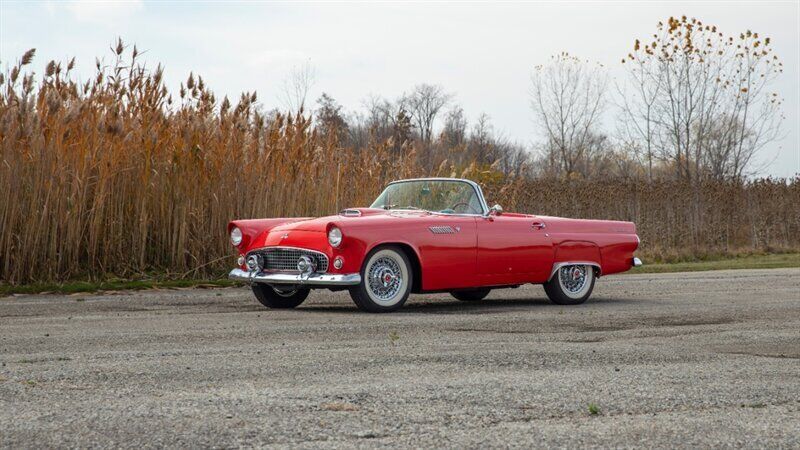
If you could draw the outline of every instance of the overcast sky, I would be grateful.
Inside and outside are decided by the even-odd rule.
[[[48,60],[77,57],[78,71],[84,78],[93,72],[95,56],[110,58],[109,46],[119,37],[145,51],[148,64],[164,63],[168,87],[174,91],[191,71],[201,74],[218,96],[256,90],[265,109],[279,106],[280,85],[294,67],[309,61],[317,71],[312,99],[324,91],[336,99],[349,111],[358,110],[370,93],[395,98],[420,82],[440,84],[452,93],[472,121],[482,112],[488,113],[497,131],[527,146],[541,139],[528,105],[531,67],[547,61],[550,55],[562,51],[605,64],[611,77],[621,81],[620,60],[631,49],[634,39],[652,35],[657,22],[673,15],[687,15],[718,26],[721,31],[732,35],[749,29],[772,38],[775,52],[784,61],[785,71],[774,87],[785,97],[785,138],[764,150],[757,163],[768,166],[762,173],[786,177],[800,172],[800,61],[800,2],[560,2],[515,4],[296,4],[257,2],[226,3],[206,2],[11,2],[0,0],[0,57],[3,67],[19,58],[26,49],[37,47],[34,69],[40,74]],[[606,115],[610,123],[614,113],[612,107]]]

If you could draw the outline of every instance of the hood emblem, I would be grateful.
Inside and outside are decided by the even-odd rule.
[[[289,237],[289,233],[284,233],[281,238],[282,239],[287,239]]]

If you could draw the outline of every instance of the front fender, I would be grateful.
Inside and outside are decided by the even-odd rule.
[[[306,220],[309,218],[272,218],[270,219],[251,219],[235,220],[228,223],[227,230],[229,236],[233,227],[238,227],[242,232],[243,236],[242,241],[237,247],[240,253],[244,254],[250,247],[253,241],[259,236],[267,232],[274,227],[288,223]]]

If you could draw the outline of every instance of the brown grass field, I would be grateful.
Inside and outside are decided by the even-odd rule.
[[[444,160],[435,173],[424,172],[417,164],[413,146],[399,153],[390,142],[373,142],[365,148],[341,148],[334,136],[320,134],[307,114],[269,116],[259,111],[256,94],[243,94],[237,103],[218,100],[201,79],[191,79],[174,98],[163,85],[161,68],[149,71],[118,49],[116,65],[98,69],[96,77],[80,85],[71,73],[73,64],[49,64],[44,74],[33,76],[23,71],[33,55],[27,55],[4,76],[0,88],[0,280],[11,284],[78,279],[133,278],[156,273],[175,278],[219,277],[233,260],[225,229],[228,221],[235,218],[307,216],[335,213],[343,207],[368,205],[388,180],[431,175],[467,177],[484,184],[489,202],[502,204],[506,210],[551,215],[627,220],[636,222],[642,241],[642,254],[654,260],[682,260],[746,252],[795,251],[800,247],[800,180],[763,179],[745,182],[711,182],[697,186],[668,181],[646,183],[636,180],[555,180],[506,178],[491,167],[469,164],[456,167]]]

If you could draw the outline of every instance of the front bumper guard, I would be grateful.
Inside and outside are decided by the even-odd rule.
[[[347,274],[326,274],[314,273],[306,275],[302,274],[269,273],[259,272],[251,272],[236,268],[229,273],[228,278],[232,280],[241,281],[249,283],[282,284],[314,286],[346,286],[357,285],[361,283],[361,277],[359,273]]]
[[[643,265],[642,261],[637,257],[634,257],[632,262],[632,266],[635,267],[639,267]]]

